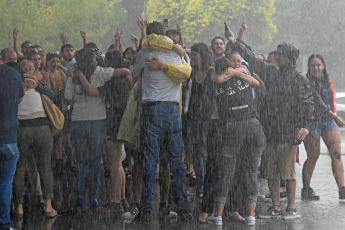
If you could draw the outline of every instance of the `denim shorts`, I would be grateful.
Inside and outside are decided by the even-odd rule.
[[[316,136],[321,136],[321,135],[331,131],[339,131],[339,127],[338,126],[333,119],[328,121],[320,122],[316,122],[311,125],[310,128],[310,132],[311,136],[315,137]]]

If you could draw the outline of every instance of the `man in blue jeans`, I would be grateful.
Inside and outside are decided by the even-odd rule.
[[[182,160],[182,154],[183,150],[182,141],[182,126],[179,108],[180,90],[180,84],[175,82],[167,75],[168,69],[168,64],[173,64],[182,65],[181,57],[174,51],[162,52],[164,51],[150,51],[143,49],[138,53],[134,67],[133,77],[136,78],[142,76],[142,99],[143,105],[142,128],[142,148],[145,158],[143,174],[142,201],[141,214],[137,217],[143,222],[149,222],[155,185],[155,177],[160,148],[161,140],[163,136],[166,142],[166,151],[168,152],[170,165],[176,190],[176,198],[178,205],[178,214],[181,221],[186,221],[190,218],[188,210],[188,203],[186,191],[185,176],[185,172]],[[148,25],[146,32],[147,35],[153,34],[160,35],[164,35],[163,26],[157,22],[153,22]]]
[[[24,95],[24,90],[21,76],[17,70],[4,64],[0,65],[0,230],[11,229],[10,208],[11,204],[12,184],[17,162],[19,155],[17,144],[17,136],[18,120],[17,116],[18,112],[18,104]]]

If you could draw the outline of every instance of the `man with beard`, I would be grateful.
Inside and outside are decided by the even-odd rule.
[[[219,59],[220,58],[225,56],[225,50],[226,50],[224,38],[220,37],[221,36],[216,36],[216,37],[212,39],[211,43],[211,47],[213,55],[213,61],[215,61]]]
[[[60,50],[63,59],[61,61],[61,65],[67,69],[70,69],[68,68],[76,63],[73,59],[74,55],[74,47],[70,44],[64,44],[61,48],[61,52]]]

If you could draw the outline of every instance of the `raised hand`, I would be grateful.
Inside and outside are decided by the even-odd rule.
[[[65,33],[61,32],[60,32],[58,36],[59,36],[59,38],[62,43],[63,44],[64,44],[68,43],[70,39],[69,36],[68,37]]]
[[[137,43],[139,43],[139,41],[138,37],[137,37],[132,34],[130,34],[131,38],[131,41],[136,44]]]
[[[18,35],[18,29],[14,28],[13,33],[13,38],[16,39],[17,39]]]
[[[234,43],[236,41],[235,38],[234,34],[227,25],[225,21],[224,23],[225,27],[225,31],[224,35],[227,39],[228,40],[232,43]]]
[[[247,26],[245,22],[242,22],[241,26],[240,27],[240,31],[245,31],[247,28]]]
[[[177,31],[181,32],[182,30],[182,26],[180,21],[178,21],[177,24]]]
[[[121,39],[122,33],[122,29],[121,31],[118,27],[116,33],[114,36],[115,41],[120,41]]]
[[[81,38],[82,36],[83,40],[86,40],[87,36],[87,35],[86,31],[80,30]]]

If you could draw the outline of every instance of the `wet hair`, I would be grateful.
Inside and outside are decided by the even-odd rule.
[[[123,57],[125,57],[125,54],[128,52],[132,52],[133,55],[136,54],[136,53],[132,47],[128,47],[128,49],[127,47],[123,53]]]
[[[108,48],[107,51],[115,50],[115,44],[111,44]]]
[[[106,67],[118,68],[122,68],[124,63],[124,59],[122,54],[121,51],[117,50],[111,50],[113,51],[109,51],[105,54],[105,58],[104,62],[106,63]]]
[[[47,62],[51,60],[56,57],[60,59],[60,57],[58,53],[56,52],[48,52],[46,56],[46,62]]]
[[[164,30],[163,25],[159,22],[155,22],[157,21],[150,23],[149,23],[146,30],[146,34],[149,35],[151,34],[164,35]]]
[[[1,50],[0,53],[1,56],[4,60],[6,57],[6,51],[11,49],[9,48],[5,48]]]
[[[226,53],[226,58],[230,60],[230,57],[233,55],[237,54],[241,56],[239,52],[233,51],[229,53]]]
[[[90,42],[86,44],[85,44],[84,48],[88,48],[93,50],[96,56],[97,65],[102,66],[100,67],[104,67],[104,62],[102,57],[102,53],[95,43],[91,42]]]
[[[260,53],[256,53],[255,56],[258,57],[258,56],[263,57],[261,59],[266,62],[266,58],[265,58],[264,54]]]
[[[35,71],[35,70],[33,62],[32,62],[29,60],[25,59],[19,63],[19,71],[22,75],[24,73],[24,69],[23,71],[24,66],[26,63],[30,63],[32,65],[34,73]]]
[[[165,34],[167,37],[171,37],[168,35],[172,34],[180,36],[179,37],[179,41],[174,41],[174,42],[179,44],[181,40],[181,35],[180,31],[179,31],[175,29],[170,29],[166,31]]]
[[[25,45],[26,44],[31,43],[29,44],[33,44],[29,41],[24,41],[21,45],[21,49],[23,49]]]
[[[223,57],[215,61],[215,70],[216,74],[222,74],[228,67],[232,67],[231,63],[230,62],[227,58]]]
[[[225,41],[224,38],[220,36],[217,36],[213,38],[211,42],[212,47],[216,39],[221,39],[225,45]]]
[[[83,73],[88,81],[90,82],[91,76],[94,73],[96,66],[93,65],[93,59],[95,56],[96,55],[93,49],[87,48],[83,48],[77,52],[75,56],[77,64],[76,67],[77,70]]]
[[[64,49],[68,48],[72,48],[74,51],[74,47],[70,44],[64,44],[63,46],[62,44],[60,51],[63,52],[64,50]]]
[[[307,77],[308,79],[312,78],[311,70],[310,68],[310,64],[312,60],[312,59],[316,58],[320,60],[324,66],[324,68],[322,72],[321,80],[322,84],[328,87],[330,87],[330,82],[329,75],[326,68],[326,64],[323,57],[319,54],[312,54],[308,59],[308,68]]]
[[[209,66],[213,65],[212,64],[212,55],[210,51],[208,46],[206,44],[202,43],[197,43],[191,47],[191,51],[195,52],[200,54],[201,58],[201,70],[204,72],[208,70]]]
[[[39,54],[39,53],[33,50],[30,50],[27,54],[27,59],[30,60],[31,60],[31,58],[32,56],[37,54],[38,56]]]

